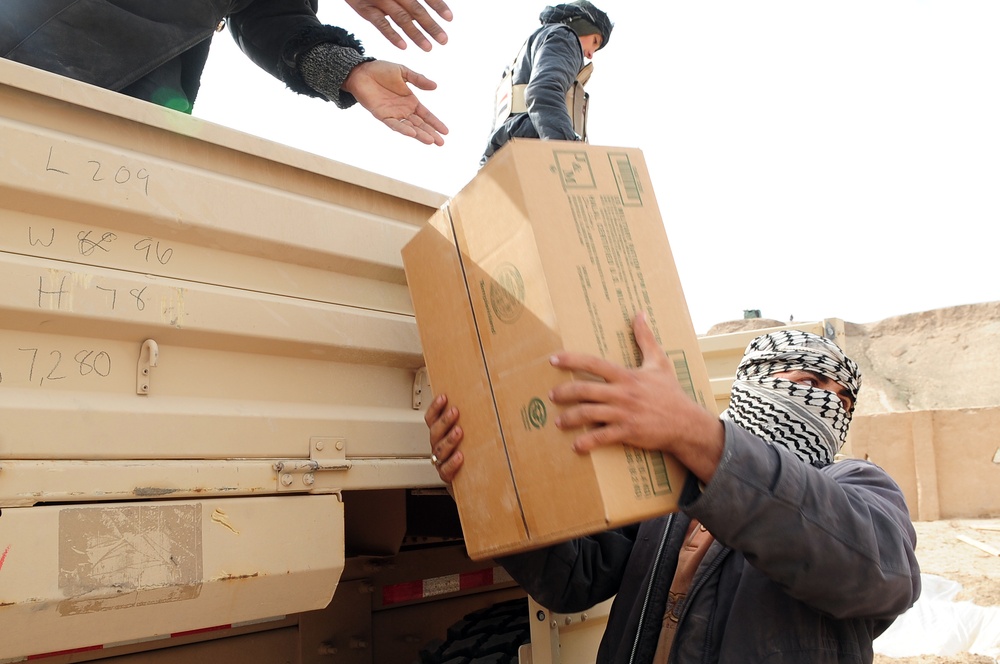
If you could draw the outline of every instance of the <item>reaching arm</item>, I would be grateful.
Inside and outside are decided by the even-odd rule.
[[[390,20],[398,27],[420,48],[425,51],[431,51],[432,45],[423,34],[425,32],[438,43],[442,45],[447,44],[448,36],[419,0],[346,0],[347,4],[379,30],[382,35],[399,49],[405,49],[407,45],[405,40],[393,29]],[[453,15],[446,3],[441,0],[426,0],[427,5],[446,21],[452,21]]]
[[[793,597],[834,617],[893,618],[907,609],[916,599],[920,590],[919,568],[914,551],[916,537],[901,490],[883,470],[866,461],[848,460],[820,468],[807,465],[784,448],[766,443],[727,421],[725,451],[713,478],[699,495],[680,506],[685,512],[701,521],[719,541],[743,553],[750,564],[759,569]]]

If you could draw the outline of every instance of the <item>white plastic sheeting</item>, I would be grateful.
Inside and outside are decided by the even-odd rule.
[[[959,583],[934,575],[922,574],[922,594],[912,608],[897,619],[890,628],[874,641],[874,649],[876,653],[892,657],[910,657],[922,655],[949,656],[964,652],[991,657],[1000,663],[1000,607],[983,607],[967,601],[955,602],[954,597],[963,589]]]

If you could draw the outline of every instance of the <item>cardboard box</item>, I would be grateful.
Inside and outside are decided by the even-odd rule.
[[[549,365],[551,353],[564,349],[591,353],[631,367],[639,363],[639,352],[630,331],[633,315],[643,309],[690,395],[714,411],[712,393],[642,155],[639,150],[521,139],[507,145],[403,248],[403,260],[433,392],[446,394],[460,412],[465,463],[453,486],[469,554],[478,559],[530,549],[673,511],[687,471],[671,457],[620,446],[580,455],[570,449],[574,436],[554,427],[555,406],[546,398],[550,387],[571,377]]]

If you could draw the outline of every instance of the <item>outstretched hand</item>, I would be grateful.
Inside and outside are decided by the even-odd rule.
[[[441,45],[447,44],[447,34],[424,7],[420,0],[345,0],[359,15],[367,20],[381,32],[383,36],[398,48],[404,50],[407,46],[406,41],[395,31],[390,23],[390,19],[420,48],[425,51],[431,51],[432,45],[417,26],[418,25],[432,38]],[[443,0],[426,0],[427,5],[446,21],[451,21],[453,17],[451,10]]]
[[[552,402],[566,408],[556,419],[556,425],[563,430],[585,429],[574,440],[574,449],[581,453],[606,445],[623,444],[670,453],[704,482],[710,480],[721,457],[724,444],[724,430],[719,420],[691,399],[684,391],[676,376],[673,363],[659,346],[644,314],[639,314],[633,322],[633,333],[643,356],[642,366],[638,369],[624,367],[594,356],[567,352],[557,353],[551,360],[553,365],[564,370],[588,373],[603,380],[576,380],[560,384],[552,389],[549,396]]]
[[[410,88],[410,84],[422,90],[432,90],[436,88],[436,83],[402,65],[384,61],[376,60],[362,63],[352,70],[341,88],[352,94],[363,107],[392,130],[427,144],[444,145],[442,134],[448,134],[447,126],[442,122],[422,104]]]

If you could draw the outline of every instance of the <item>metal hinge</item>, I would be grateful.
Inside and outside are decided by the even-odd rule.
[[[428,371],[425,366],[417,370],[413,381],[412,402],[412,408],[420,411],[423,407],[426,399],[430,397],[431,393],[431,388]]]
[[[346,442],[343,438],[313,437],[310,441],[310,458],[277,461],[273,465],[276,475],[278,492],[292,492],[315,491],[316,478],[315,474],[320,472],[343,471],[350,469],[352,465],[346,458]]]
[[[140,395],[148,395],[150,390],[151,368],[157,366],[159,353],[157,343],[151,339],[146,339],[141,346],[137,365],[136,384],[136,393]]]

